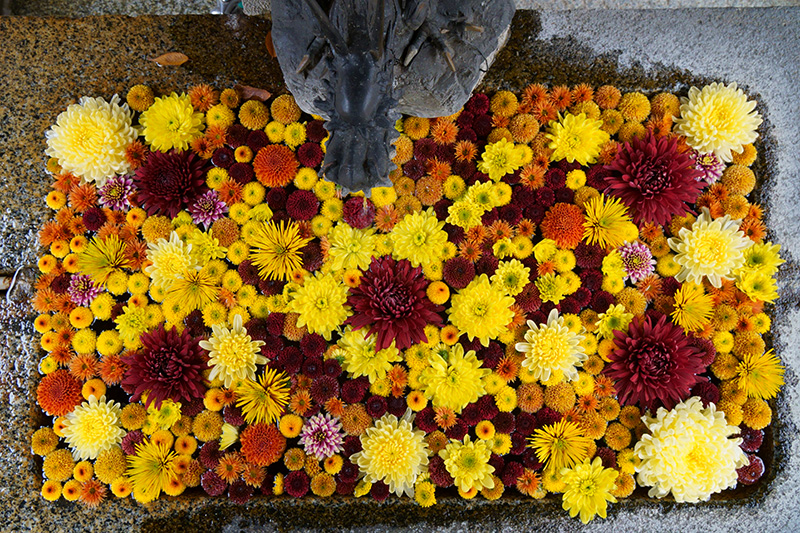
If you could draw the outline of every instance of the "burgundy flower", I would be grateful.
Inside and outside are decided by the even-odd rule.
[[[386,349],[395,341],[397,349],[403,350],[416,343],[427,341],[423,328],[428,324],[441,325],[442,319],[438,314],[443,308],[430,302],[426,295],[427,280],[422,276],[421,267],[413,268],[407,260],[396,261],[390,257],[373,258],[368,270],[363,274],[359,287],[351,288],[348,303],[355,313],[345,322],[357,330],[368,325],[370,330],[367,336],[377,335],[376,350]]]
[[[677,403],[688,397],[691,388],[702,379],[697,375],[704,370],[699,351],[684,334],[682,329],[667,321],[667,317],[663,315],[655,325],[650,317],[644,319],[636,318],[631,322],[628,333],[616,331],[614,341],[616,348],[610,355],[611,362],[604,370],[607,376],[614,380],[620,401],[624,405],[637,403],[643,408],[653,410],[662,405],[671,410]]]
[[[179,334],[175,329],[165,330],[162,324],[158,329],[141,335],[142,348],[134,354],[123,357],[122,361],[129,366],[122,383],[125,388],[134,391],[130,401],[138,401],[143,393],[147,390],[147,407],[153,402],[159,409],[164,399],[171,399],[178,402],[187,402],[197,398],[202,398],[205,392],[204,380],[202,373],[207,367],[202,350],[199,346],[198,341],[185,330]]]
[[[655,137],[650,133],[643,139],[634,138],[630,143],[626,143],[618,152],[615,160],[605,168],[611,172],[606,178],[609,193],[619,197],[624,204],[631,208],[636,223],[648,222],[667,224],[674,214],[683,214],[688,208],[686,204],[694,202],[703,188],[702,173],[696,169],[694,162],[688,154],[677,152],[677,138]]]
[[[171,218],[176,216],[179,211],[193,204],[196,199],[207,190],[205,184],[205,172],[206,162],[190,151],[178,152],[173,151],[166,153],[155,151],[150,154],[145,165],[136,170],[134,180],[138,193],[138,200],[149,215],[163,214]]]

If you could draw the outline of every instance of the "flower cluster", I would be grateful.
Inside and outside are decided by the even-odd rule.
[[[65,111],[47,133],[53,188],[45,201],[55,214],[41,229],[35,324],[44,353],[36,401],[50,420],[32,434],[32,452],[43,457],[43,497],[97,505],[109,494],[144,502],[193,490],[244,504],[257,494],[289,497],[346,495],[384,500],[393,493],[427,507],[443,492],[495,500],[510,490],[535,499],[557,494],[568,513],[587,523],[642,485],[654,496],[697,502],[738,483],[756,483],[766,468],[758,454],[785,371],[762,337],[771,328],[765,305],[775,302],[780,247],[766,240],[762,208],[747,197],[756,186],[756,105],[732,84],[693,88],[683,100],[672,94],[622,93],[614,87],[531,85],[521,93],[474,94],[458,114],[434,119],[406,117],[399,122],[390,186],[348,195],[320,175],[328,134],[322,121],[303,113],[290,95],[244,102],[236,90],[197,85],[184,94],[157,95],[138,84],[121,99],[85,98]]]

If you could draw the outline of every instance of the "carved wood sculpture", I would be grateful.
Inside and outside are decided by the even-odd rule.
[[[402,113],[424,117],[447,116],[459,110],[468,99],[507,37],[514,10],[512,0],[322,0],[283,0],[272,3],[273,42],[288,87],[303,111],[324,117],[330,136],[321,173],[327,178],[339,184],[348,192],[388,185],[394,149],[391,143],[398,135],[394,125]]]

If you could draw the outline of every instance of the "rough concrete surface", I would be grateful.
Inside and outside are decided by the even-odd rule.
[[[781,244],[787,262],[778,281],[781,297],[773,312],[773,345],[787,367],[786,384],[777,401],[776,448],[771,482],[740,502],[727,497],[698,505],[629,500],[612,506],[607,520],[597,519],[585,527],[567,516],[557,501],[536,502],[502,498],[499,502],[446,500],[428,513],[390,498],[385,504],[334,499],[328,503],[256,500],[241,508],[224,501],[203,499],[162,500],[145,507],[126,501],[106,501],[99,510],[45,502],[37,493],[41,483],[40,466],[30,453],[28,443],[37,411],[32,396],[37,379],[38,342],[26,313],[0,305],[0,322],[5,330],[0,346],[0,531],[278,531],[298,525],[359,531],[374,529],[397,531],[577,531],[786,532],[800,530],[800,347],[800,273],[800,232],[796,232],[800,141],[796,100],[800,38],[800,8],[773,9],[585,11],[517,14],[510,42],[484,80],[485,88],[520,88],[522,81],[574,83],[584,79],[598,86],[605,80],[626,89],[687,91],[685,82],[736,81],[759,103],[765,137],[760,146],[763,189],[762,200],[774,241]],[[5,148],[0,157],[0,271],[33,260],[38,253],[34,236],[46,213],[40,202],[48,187],[43,169],[44,130],[69,103],[84,95],[108,97],[141,80],[163,93],[202,81],[228,87],[237,82],[280,90],[274,67],[259,49],[269,25],[262,20],[207,17],[103,17],[75,20],[0,17],[0,34],[6,39],[0,53],[0,140]],[[167,50],[182,50],[193,59],[182,68],[159,69],[145,59]]]

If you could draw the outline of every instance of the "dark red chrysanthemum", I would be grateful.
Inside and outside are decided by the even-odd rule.
[[[205,492],[210,496],[218,496],[224,493],[227,486],[226,482],[214,471],[209,470],[203,473],[201,477],[201,485]]]
[[[140,444],[144,441],[145,437],[141,430],[134,430],[127,433],[123,438],[121,442],[121,447],[123,451],[126,455],[136,455],[136,445]]]
[[[606,167],[610,174],[605,178],[608,185],[608,192],[620,198],[623,203],[631,208],[634,220],[638,223],[653,222],[660,224],[667,224],[675,214],[683,214],[688,208],[686,203],[693,203],[700,194],[704,182],[700,179],[704,174],[696,169],[693,161],[688,153],[680,153],[677,148],[677,137],[655,137],[650,133],[643,139],[634,137],[632,141],[623,145],[612,164]]]
[[[752,485],[762,477],[765,471],[765,466],[761,458],[752,454],[747,454],[749,464],[738,469],[737,472],[738,481],[744,485]]]
[[[661,316],[656,325],[649,316],[644,320],[637,318],[632,321],[627,334],[616,330],[614,341],[616,348],[610,355],[611,362],[604,370],[605,374],[615,381],[621,404],[637,404],[652,411],[662,405],[668,409],[673,409],[674,405],[687,397],[692,387],[702,379],[697,375],[704,370],[700,353],[685,335],[682,329],[668,321],[666,316]]]
[[[163,325],[155,330],[141,335],[142,348],[131,355],[122,357],[122,361],[129,366],[122,383],[126,390],[134,391],[130,401],[138,401],[143,393],[147,391],[147,406],[154,403],[158,409],[165,398],[180,402],[187,402],[197,398],[202,398],[205,392],[204,380],[202,373],[207,367],[198,340],[192,337],[185,329],[180,334],[174,329],[166,330]]]
[[[284,480],[284,489],[287,494],[296,498],[299,498],[307,494],[310,486],[310,481],[309,477],[303,469],[289,473]]]
[[[452,486],[454,482],[454,480],[447,470],[443,459],[437,455],[430,458],[428,468],[431,480],[435,484],[440,487],[446,488]]]
[[[373,258],[368,270],[362,275],[360,286],[350,289],[348,304],[352,307],[354,314],[346,322],[356,330],[369,325],[369,336],[376,335],[376,349],[381,350],[389,347],[395,341],[397,349],[402,350],[420,342],[428,342],[423,328],[428,324],[441,325],[443,321],[438,314],[443,308],[430,302],[426,295],[427,281],[422,274],[422,268],[413,268],[408,260],[396,261],[390,257]]]
[[[295,220],[310,220],[318,213],[319,207],[319,202],[316,196],[313,192],[304,190],[296,190],[289,195],[286,202],[286,210],[288,215]]]
[[[240,505],[244,505],[250,500],[253,495],[253,488],[247,485],[243,480],[237,480],[229,488],[228,493],[229,499],[234,503]]]
[[[472,262],[462,256],[458,256],[447,260],[443,266],[443,277],[446,283],[451,287],[455,289],[463,289],[475,278],[475,268]]]
[[[138,200],[149,215],[163,214],[171,218],[176,216],[179,211],[188,207],[207,190],[205,183],[205,176],[206,162],[189,150],[181,152],[171,151],[167,153],[155,151],[151,152],[145,164],[137,169],[134,178],[134,183],[138,191]]]
[[[318,143],[308,142],[300,146],[297,150],[297,157],[300,164],[305,167],[314,168],[318,166],[322,162],[324,155]]]
[[[374,205],[369,199],[365,198],[354,197],[349,199],[344,203],[343,210],[343,220],[352,227],[358,229],[363,229],[368,227],[373,223],[376,213],[376,209]]]
[[[102,209],[98,207],[90,207],[83,212],[83,222],[88,231],[97,231],[104,225],[107,219],[106,215]]]

